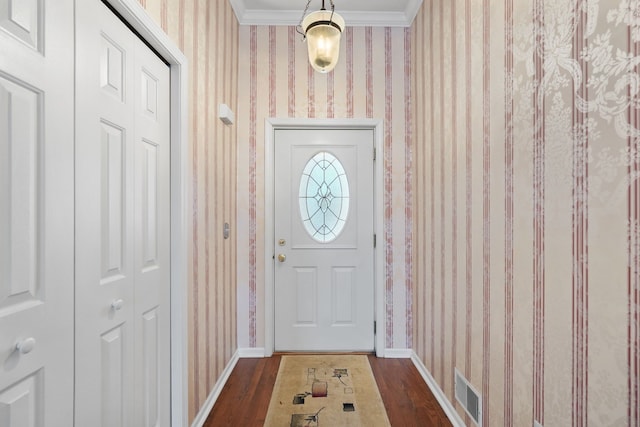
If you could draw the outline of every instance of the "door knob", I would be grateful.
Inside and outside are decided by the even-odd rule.
[[[116,299],[118,300],[114,300],[111,304],[111,308],[115,311],[118,311],[122,309],[124,304],[124,301],[121,299]]]
[[[34,348],[36,343],[36,341],[34,338],[30,337],[17,343],[15,347],[15,349],[21,353],[22,354],[27,354],[31,352]]]
[[[284,254],[279,254],[278,257],[279,262],[283,263],[284,262],[286,261],[286,255]]]

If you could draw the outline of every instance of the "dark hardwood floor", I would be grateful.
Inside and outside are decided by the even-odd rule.
[[[452,426],[449,420],[410,359],[384,359],[369,355],[369,360],[392,427],[429,427]],[[228,380],[204,426],[208,427],[237,426],[262,426],[266,416],[281,357],[280,355],[261,359],[240,359]]]

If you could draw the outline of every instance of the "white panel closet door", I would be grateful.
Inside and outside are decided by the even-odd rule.
[[[0,4],[0,421],[1,427],[68,426],[73,424],[73,172],[73,0],[2,0]]]
[[[170,421],[170,110],[170,69],[149,48],[136,38],[134,81],[135,135],[135,195],[134,205],[135,223],[134,228],[135,275],[134,279],[135,357],[135,427],[168,426]]]
[[[169,192],[170,166],[169,125],[169,68],[98,0],[85,0],[76,2],[77,48],[76,243],[76,426],[168,426],[170,417],[170,330],[169,291],[170,207]]]

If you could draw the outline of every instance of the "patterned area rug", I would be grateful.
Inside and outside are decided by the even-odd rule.
[[[390,424],[366,355],[287,355],[282,357],[265,423],[265,427],[335,427],[350,426],[389,427]]]

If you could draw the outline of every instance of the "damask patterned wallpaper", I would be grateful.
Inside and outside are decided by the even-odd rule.
[[[483,426],[531,426],[534,419],[546,426],[640,426],[640,157],[639,153],[640,123],[640,2],[601,0],[426,0],[413,26],[415,115],[414,163],[416,168],[414,213],[415,286],[414,295],[414,348],[450,400],[454,402],[454,367],[464,374],[481,394]]]
[[[236,321],[236,189],[237,127],[224,125],[218,118],[218,103],[226,103],[233,111],[237,111],[238,66],[238,22],[228,1],[190,0],[139,0],[141,4],[183,52],[188,59],[189,105],[189,153],[191,161],[190,203],[189,266],[188,300],[189,346],[189,417],[190,423],[202,407],[237,348]],[[223,222],[229,222],[231,226],[231,239],[223,239]]]

